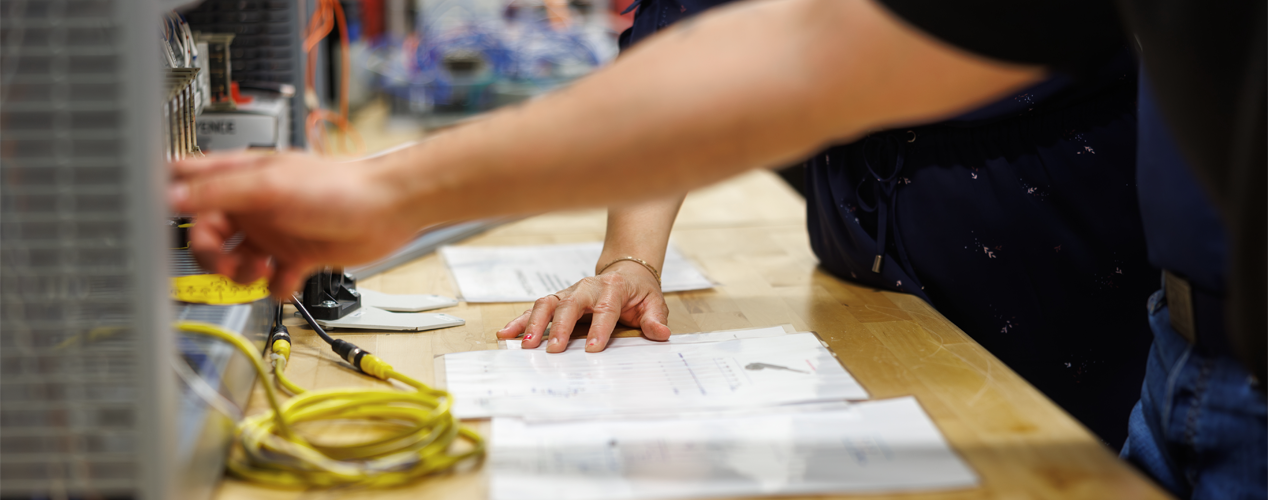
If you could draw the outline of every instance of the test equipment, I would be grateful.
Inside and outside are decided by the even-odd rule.
[[[242,415],[277,308],[269,298],[225,305],[172,301],[176,280],[205,274],[189,256],[188,230],[197,220],[166,212],[164,162],[201,156],[196,123],[203,112],[235,105],[233,79],[260,67],[233,67],[235,45],[254,36],[281,36],[247,15],[213,18],[234,37],[195,33],[172,8],[185,7],[171,0],[4,0],[0,8],[0,498],[209,499],[225,470],[229,442]],[[429,422],[415,431],[441,426],[448,437],[431,444],[408,473],[389,474],[375,468],[374,453],[405,457],[422,449],[411,444],[356,451],[368,459],[351,464],[353,482],[369,479],[384,484],[411,479],[480,453],[479,439],[447,416],[444,396],[392,371],[389,366],[348,347],[339,353],[370,375],[404,381],[416,392],[384,390],[385,398],[417,404]],[[433,449],[461,437],[477,445],[436,456]],[[300,484],[333,484],[345,476],[299,474]],[[263,20],[298,19],[295,1]],[[336,394],[358,402],[364,391],[351,389]],[[251,466],[271,468],[270,453],[264,453]],[[224,295],[216,290],[196,291],[204,296]]]
[[[304,89],[303,74],[306,62],[302,56],[302,21],[307,13],[300,9],[306,3],[299,0],[203,0],[184,14],[191,28],[202,33],[232,35],[232,42],[226,47],[232,80],[248,85],[261,83],[284,84],[296,89]],[[306,108],[299,92],[286,96],[288,100],[286,123],[291,146],[305,147],[304,125],[306,118]]]

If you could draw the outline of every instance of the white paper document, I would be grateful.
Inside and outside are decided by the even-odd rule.
[[[362,307],[336,320],[317,320],[320,325],[329,328],[344,328],[374,330],[423,331],[465,325],[465,320],[451,315],[440,313],[401,313],[387,311],[369,306]]]
[[[528,423],[516,418],[494,418],[492,424],[489,458],[490,500],[629,500],[770,495],[895,492],[967,488],[979,484],[976,475],[949,447],[941,434],[913,397],[853,404],[846,409],[815,411],[788,411],[738,416]]]
[[[690,334],[671,335],[667,341],[655,341],[642,336],[634,337],[616,337],[610,338],[606,346],[607,349],[623,347],[670,344],[677,343],[682,344],[715,342],[745,338],[759,338],[783,335],[792,332],[781,327],[768,327],[762,328]],[[586,339],[582,338],[570,339],[568,350],[577,349],[584,350]],[[522,349],[522,338],[505,340],[505,349]],[[539,345],[539,349],[545,349],[544,345]]]
[[[574,348],[554,355],[538,349],[472,351],[443,355],[443,377],[454,398],[453,413],[460,418],[478,418],[494,416],[517,416],[535,418],[563,418],[751,408],[803,402],[866,399],[869,395],[813,333],[797,333],[763,338],[748,338],[710,343],[665,343],[617,348],[591,354]]]
[[[602,242],[538,246],[508,246],[500,247],[452,246],[442,247],[440,251],[453,275],[464,300],[471,303],[504,302],[529,302],[564,289],[587,277],[593,276],[595,266],[602,249]],[[671,292],[705,289],[714,286],[692,262],[688,260],[671,245],[667,250],[666,259],[661,275],[663,292]]]
[[[419,312],[455,306],[460,303],[453,298],[430,294],[388,294],[364,288],[359,288],[363,306],[368,306],[392,312]]]

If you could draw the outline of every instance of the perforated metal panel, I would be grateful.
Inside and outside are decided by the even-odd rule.
[[[0,0],[0,351],[0,496],[7,498],[166,498],[172,420],[171,339],[163,279],[165,274],[159,123],[161,111],[157,12],[151,0]]]

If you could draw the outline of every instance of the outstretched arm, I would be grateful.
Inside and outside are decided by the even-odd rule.
[[[830,142],[847,140],[870,130],[938,119],[968,109],[1040,79],[1044,70],[986,60],[943,44],[907,26],[870,0],[757,0],[717,9],[648,39],[615,63],[567,88],[355,168],[301,156],[246,160],[235,158],[177,164],[170,198],[178,211],[222,214],[217,225],[196,226],[195,252],[219,271],[231,267],[240,279],[262,272],[261,259],[273,258],[274,291],[287,292],[316,265],[350,265],[383,255],[410,238],[418,228],[440,221],[628,202],[695,188],[749,169],[791,162]],[[247,234],[235,257],[219,250],[226,234]]]

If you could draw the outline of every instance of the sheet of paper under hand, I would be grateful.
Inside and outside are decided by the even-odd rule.
[[[671,411],[750,408],[802,402],[868,398],[867,392],[845,369],[813,333],[799,333],[763,338],[749,338],[710,343],[670,343],[616,348],[593,354],[574,349],[552,355],[541,349],[472,351],[443,355],[444,383],[455,399],[453,413],[460,418],[477,418],[493,416],[524,416],[532,418],[573,418],[602,415],[637,414],[660,414]]]
[[[442,247],[440,251],[453,275],[464,300],[471,303],[504,302],[531,302],[539,298],[566,288],[586,277],[593,276],[596,263],[602,250],[602,242],[537,246],[516,246],[494,247],[460,246]],[[714,285],[671,244],[667,251],[665,264],[661,274],[663,291],[668,292],[707,289]]]
[[[616,337],[610,338],[606,346],[607,349],[636,346],[657,345],[668,343],[700,343],[715,342],[745,338],[756,338],[777,336],[792,333],[791,326],[788,332],[782,327],[761,328],[689,334],[681,334],[671,335],[667,341],[654,341],[642,336],[632,337]],[[587,339],[583,338],[574,338],[570,340],[568,349],[584,350]],[[522,338],[505,340],[505,349],[522,349]],[[543,343],[536,348],[545,350]]]
[[[858,403],[841,410],[768,412],[739,416],[531,423],[512,418],[493,418],[489,460],[491,500],[633,500],[735,496],[886,492],[967,488],[978,484],[974,472],[955,454],[913,397]]]

